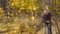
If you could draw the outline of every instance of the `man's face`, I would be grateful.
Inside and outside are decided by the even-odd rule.
[[[44,14],[47,14],[49,12],[46,10],[44,10]]]

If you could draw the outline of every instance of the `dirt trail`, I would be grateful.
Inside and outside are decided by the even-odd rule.
[[[38,30],[37,34],[45,34],[45,27],[44,27],[39,31]],[[53,34],[56,34],[57,32],[57,28],[55,27],[57,26],[53,27]]]

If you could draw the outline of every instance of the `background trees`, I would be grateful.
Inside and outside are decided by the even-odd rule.
[[[21,26],[20,23],[24,22],[22,23],[28,23],[28,25],[33,24],[37,24],[38,21],[38,25],[41,21],[40,22],[41,18],[41,15],[43,11],[44,10],[46,5],[50,6],[49,7],[49,10],[51,13],[54,19],[54,21],[56,21],[59,25],[60,17],[60,0],[0,0],[0,23],[4,23],[8,24],[6,23],[11,23],[16,24],[13,26],[17,25],[18,22],[19,26],[18,24],[19,27],[18,28]],[[32,27],[33,26],[29,26],[30,29],[31,27],[31,31],[32,29]],[[34,25],[33,27],[35,28]],[[25,26],[27,27],[29,27],[27,26]],[[11,25],[12,24],[10,24],[10,25]],[[7,29],[8,29],[8,28],[7,27]],[[28,29],[28,30],[29,30],[29,29]]]

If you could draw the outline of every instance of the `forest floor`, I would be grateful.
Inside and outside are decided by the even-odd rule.
[[[11,23],[11,24],[9,23],[8,24],[0,23],[0,34],[20,34],[20,26],[26,27],[24,26],[24,24],[21,25],[20,23]],[[37,27],[36,29],[38,28],[40,30],[36,32],[37,34],[45,34],[45,26],[40,28],[40,24],[38,23],[39,24],[39,27]],[[57,29],[57,26],[56,25],[53,26],[53,30],[54,31],[53,34],[57,34],[58,30],[59,30],[60,33],[60,28]],[[22,19],[23,21],[22,22],[26,22],[25,20],[29,21],[26,19],[24,20],[24,19]],[[59,23],[58,27],[60,27],[60,23]],[[23,34],[27,34],[27,33],[23,33]],[[25,29],[23,28],[23,29]],[[28,26],[27,26],[28,27]],[[40,29],[39,28],[40,28]],[[33,31],[32,32],[33,32]]]

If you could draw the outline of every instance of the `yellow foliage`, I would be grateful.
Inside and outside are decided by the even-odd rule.
[[[18,6],[19,6],[20,2],[15,2],[15,5]]]
[[[2,14],[4,11],[2,7],[0,7],[0,13]]]
[[[59,2],[60,1],[56,0],[56,4],[59,4]]]
[[[14,22],[17,22],[18,20],[17,16],[16,18],[15,16]]]
[[[22,11],[18,10],[18,14],[19,13]]]
[[[33,15],[31,18],[32,23],[33,22],[35,21],[35,17]]]
[[[12,12],[10,15],[13,16]]]
[[[34,11],[38,10],[38,6],[34,6],[33,9]]]
[[[15,2],[13,2],[12,1],[11,6],[15,6]]]
[[[20,2],[13,1],[11,4],[11,6],[15,7],[19,7],[20,6]]]
[[[27,8],[31,10],[32,8],[32,6],[30,6]]]
[[[25,2],[23,1],[20,2],[21,4]]]
[[[28,29],[28,32],[32,32],[32,28],[30,26]]]
[[[26,3],[23,3],[19,6],[24,7],[26,6]]]
[[[22,7],[21,6],[20,10],[24,10],[26,8]]]
[[[20,13],[20,10],[29,10],[29,12],[32,10],[36,11],[37,9],[38,11],[38,6],[36,6],[34,0],[26,0],[26,3],[24,0],[18,1],[20,0],[15,0],[13,1],[12,1],[11,5],[12,7],[16,7],[20,9],[19,11],[18,9],[18,13]]]

